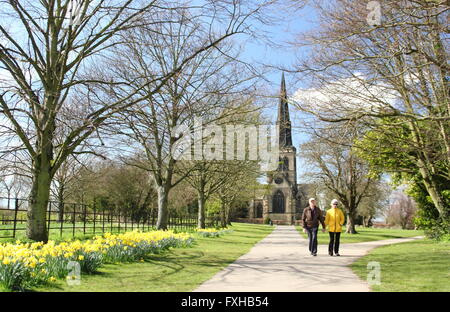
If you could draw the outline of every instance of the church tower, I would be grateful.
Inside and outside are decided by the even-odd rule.
[[[287,224],[294,224],[295,220],[296,207],[298,206],[297,197],[296,156],[296,149],[292,143],[292,132],[291,125],[284,73],[283,72],[281,82],[281,87],[279,99],[277,120],[276,124],[279,132],[279,165],[276,171],[269,175],[268,182],[271,187],[270,192],[266,197],[264,211],[264,217],[268,217],[272,220],[281,222]]]

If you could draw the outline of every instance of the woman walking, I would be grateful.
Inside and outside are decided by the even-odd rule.
[[[339,251],[340,236],[345,219],[344,213],[338,207],[339,202],[335,199],[331,201],[332,208],[327,211],[325,219],[325,225],[328,227],[330,239],[329,246],[329,255],[333,257],[333,251],[336,256],[340,256]]]

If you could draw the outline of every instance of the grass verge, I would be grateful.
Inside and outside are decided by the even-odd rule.
[[[131,292],[140,291],[150,292],[154,291],[163,292],[177,292],[192,291],[203,282],[209,279],[219,271],[250,250],[252,246],[270,233],[275,228],[265,225],[259,225],[234,223],[232,227],[233,232],[219,237],[196,237],[196,243],[193,247],[172,249],[164,253],[147,257],[144,262],[124,264],[108,264],[103,266],[98,273],[90,275],[81,275],[81,285],[75,286],[69,286],[65,281],[58,281],[54,286],[35,289],[39,291],[61,291],[68,292],[73,291],[92,292],[113,291],[122,292],[127,291]]]
[[[427,239],[415,241],[404,243],[389,245],[376,248],[370,251],[369,254],[355,261],[351,266],[353,270],[361,279],[366,280],[368,272],[367,265],[370,262],[375,261],[380,264],[381,272],[380,285],[371,285],[372,291],[391,292],[450,292],[450,242],[437,242]]]
[[[342,244],[349,243],[353,243],[373,241],[390,239],[397,238],[403,238],[424,235],[423,231],[417,230],[388,229],[378,228],[371,228],[357,227],[357,234],[349,234],[345,233],[345,228],[344,226],[341,234],[340,243]],[[320,225],[318,233],[318,243],[321,245],[327,245],[329,242],[329,236],[328,232],[322,233]],[[296,229],[301,233],[304,238],[307,238],[307,234],[303,232],[303,228],[300,226],[296,226]]]

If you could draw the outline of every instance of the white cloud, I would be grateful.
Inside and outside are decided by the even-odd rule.
[[[389,107],[395,106],[400,96],[393,90],[386,85],[381,83],[376,84],[372,81],[367,80],[362,74],[355,74],[354,77],[340,79],[326,83],[318,88],[298,89],[291,98],[297,105],[310,111],[319,113],[322,112],[355,112],[370,111],[374,112]]]

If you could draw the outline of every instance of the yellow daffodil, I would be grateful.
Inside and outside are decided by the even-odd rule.
[[[27,268],[27,270],[23,270],[24,274],[30,274],[23,277],[20,281],[26,282],[26,276],[31,277],[36,280],[47,280],[47,274],[55,269],[55,267],[66,266],[68,262],[76,255],[76,259],[80,261],[93,261],[94,265],[94,270],[105,260],[114,263],[120,263],[124,261],[129,261],[138,255],[141,256],[143,251],[153,252],[155,247],[167,248],[175,246],[179,243],[192,242],[192,236],[186,233],[176,234],[172,231],[159,231],[143,232],[135,231],[118,234],[105,233],[103,236],[95,236],[92,240],[80,241],[64,242],[57,244],[53,241],[49,241],[45,244],[41,242],[35,243],[20,243],[22,242],[0,244],[0,265],[8,265],[12,263],[16,263]],[[136,258],[137,261],[144,262],[144,258]],[[56,281],[56,277],[50,277],[49,281]],[[86,258],[86,255],[92,255],[92,257]],[[76,275],[69,278],[76,279]]]

